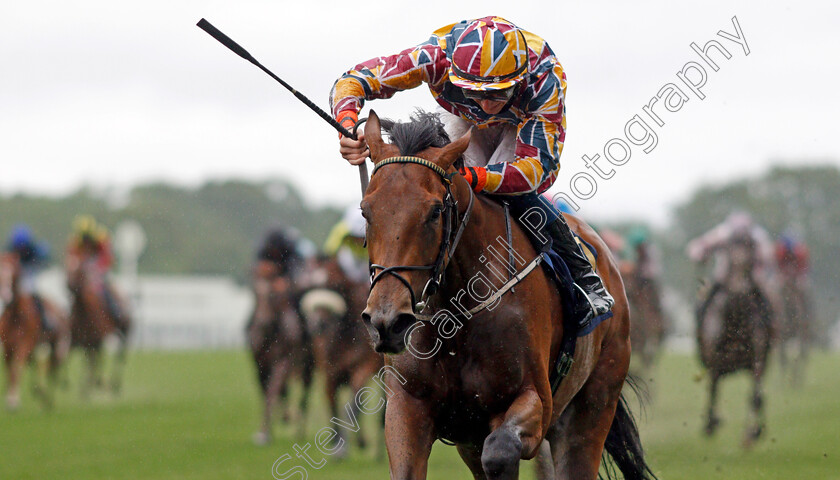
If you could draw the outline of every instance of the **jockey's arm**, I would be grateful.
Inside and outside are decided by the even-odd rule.
[[[448,69],[448,61],[445,54],[438,44],[438,37],[434,35],[427,42],[394,55],[379,57],[363,62],[341,76],[334,84],[330,94],[330,104],[334,118],[347,129],[353,128],[358,119],[358,115],[366,100],[391,98],[396,92],[415,88],[426,82],[432,86],[445,80]],[[352,164],[358,165],[364,162],[368,154],[363,133],[360,129],[358,141],[341,136],[340,141],[340,154]]]

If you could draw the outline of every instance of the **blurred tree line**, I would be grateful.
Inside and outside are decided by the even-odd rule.
[[[332,225],[341,217],[341,208],[308,206],[294,186],[278,180],[258,183],[238,181],[211,182],[194,189],[159,183],[138,186],[126,192],[81,190],[61,198],[20,195],[0,198],[0,234],[5,238],[14,223],[23,222],[30,224],[36,234],[51,243],[54,261],[62,261],[64,244],[76,214],[90,213],[113,230],[120,221],[130,219],[138,221],[146,231],[148,245],[139,265],[142,273],[199,274],[229,274],[243,280],[257,245],[269,227],[279,224],[291,225],[320,247]],[[790,168],[777,167],[759,176],[697,189],[689,199],[675,208],[669,227],[653,232],[663,256],[664,282],[692,301],[702,278],[685,256],[685,246],[689,240],[711,228],[736,209],[747,211],[776,238],[789,231],[809,244],[812,255],[812,272],[817,311],[824,325],[836,321],[840,300],[840,170],[833,166]],[[644,223],[628,221],[611,227],[622,233]]]
[[[31,226],[36,236],[50,243],[52,260],[59,263],[63,260],[64,248],[75,217],[80,214],[90,214],[113,231],[121,221],[130,219],[141,223],[147,237],[147,245],[139,266],[141,273],[188,274],[230,274],[241,280],[245,278],[256,248],[267,230],[276,225],[292,226],[320,247],[333,224],[340,219],[343,209],[332,207],[316,208],[306,204],[299,192],[292,186],[282,181],[251,183],[240,181],[209,182],[194,189],[159,183],[137,186],[128,191],[96,191],[86,188],[61,198],[54,198],[21,194],[9,197],[0,197],[0,233],[4,242],[13,225],[22,221]]]

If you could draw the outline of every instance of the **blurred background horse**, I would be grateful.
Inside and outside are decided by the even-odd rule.
[[[689,256],[696,261],[704,262],[712,252],[718,255],[718,274],[708,292],[701,296],[697,311],[697,340],[701,363],[709,372],[709,398],[705,433],[712,436],[721,422],[716,413],[719,381],[723,376],[742,370],[750,371],[753,383],[750,414],[743,436],[742,446],[749,447],[761,436],[765,428],[763,389],[762,383],[773,336],[774,308],[774,290],[767,280],[768,270],[772,262],[767,256],[768,237],[763,229],[753,223],[749,216],[736,211],[722,224],[688,245]]]
[[[298,312],[298,302],[302,287],[297,281],[304,265],[306,255],[301,252],[300,239],[295,232],[279,227],[268,232],[257,254],[257,258],[252,271],[252,286],[254,297],[254,309],[246,327],[247,340],[254,363],[263,401],[263,412],[260,430],[253,435],[253,442],[258,445],[268,444],[272,439],[273,412],[278,402],[289,397],[290,379],[296,376],[301,380],[302,388],[297,419],[298,435],[304,435],[309,392],[313,380],[314,362],[310,337]],[[284,402],[283,419],[291,421],[292,414],[288,402]]]
[[[781,367],[793,385],[797,386],[802,385],[809,350],[814,340],[813,334],[814,320],[812,289],[808,275],[810,268],[810,254],[806,245],[791,235],[785,233],[776,243],[776,253],[782,309],[778,319],[778,350]]]
[[[630,307],[632,356],[631,371],[645,376],[649,375],[656,359],[661,352],[668,326],[662,303],[662,292],[660,286],[661,270],[659,254],[646,229],[640,227],[631,229],[624,237],[609,229],[603,229],[599,232],[610,249],[617,258],[628,301]]]
[[[351,398],[355,398],[358,392],[384,365],[382,355],[375,352],[369,342],[369,338],[361,321],[361,314],[365,307],[369,291],[368,258],[364,244],[365,222],[358,207],[354,206],[346,211],[343,220],[335,225],[327,239],[326,254],[308,269],[310,289],[301,298],[300,307],[312,336],[317,368],[324,374],[325,392],[331,417],[338,418],[344,413],[338,411],[338,397],[341,387],[348,387]],[[349,402],[350,414],[356,419],[359,415],[358,402]],[[362,431],[357,433],[357,442],[360,449],[364,449],[367,443]],[[384,426],[384,408],[380,419]],[[384,452],[382,448],[377,448],[377,455]],[[337,442],[343,437],[340,429]]]
[[[123,374],[127,353],[127,345],[131,322],[128,306],[109,281],[108,273],[112,260],[110,236],[106,228],[91,217],[86,215],[76,218],[65,258],[66,284],[71,296],[70,322],[72,345],[83,349],[87,362],[87,374],[82,386],[82,395],[87,398],[94,387],[101,387],[105,383],[102,370],[102,351],[105,339],[110,336],[117,338],[117,347],[111,367],[111,374],[108,385],[112,393],[119,393],[122,387]]]
[[[34,391],[46,408],[53,404],[53,391],[58,379],[59,369],[68,354],[70,343],[69,325],[65,314],[52,302],[26,290],[22,287],[21,270],[21,260],[15,252],[5,252],[0,257],[0,297],[4,305],[0,321],[0,340],[2,344],[6,371],[6,404],[8,409],[15,410],[20,406],[20,383],[24,367],[32,359],[38,345],[46,345],[50,349],[45,367],[41,358],[36,359],[38,368],[33,376]]]

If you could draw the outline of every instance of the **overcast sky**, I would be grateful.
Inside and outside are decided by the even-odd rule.
[[[438,27],[464,19],[499,14],[548,40],[567,72],[567,135],[560,176],[551,192],[570,191],[570,178],[583,171],[597,181],[597,193],[579,204],[583,215],[595,220],[643,217],[664,224],[668,210],[698,186],[764,172],[771,164],[840,163],[837,128],[840,33],[836,32],[839,8],[835,2],[697,2],[649,1],[623,2],[510,1],[456,2],[295,2],[103,1],[51,2],[33,1],[8,3],[0,16],[0,192],[64,194],[83,185],[124,186],[156,180],[196,186],[209,179],[289,177],[313,202],[348,205],[359,200],[358,174],[337,155],[337,133],[279,85],[194,26],[202,16],[242,45],[261,62],[325,109],[330,86],[342,71],[373,56],[391,54],[423,41]],[[600,154],[612,137],[626,141],[625,124],[638,114],[654,128],[659,142],[649,153],[632,144],[630,160],[620,167],[597,161],[603,172],[615,171],[607,181],[585,166],[581,156]],[[382,116],[404,119],[415,106],[435,108],[426,87],[367,104]],[[678,112],[659,111],[664,126],[656,125],[642,109],[667,83],[674,83],[689,96]],[[699,62],[708,74],[701,101],[676,75],[689,62]],[[730,52],[731,59],[711,52],[720,69],[714,72],[689,46],[715,39]],[[717,32],[736,33],[732,17],[736,15],[750,52]],[[577,182],[582,194],[588,185]]]

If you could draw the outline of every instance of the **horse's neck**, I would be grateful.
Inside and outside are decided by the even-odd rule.
[[[519,228],[512,217],[510,219],[514,245],[508,245],[505,222],[505,214],[501,206],[485,197],[477,196],[469,220],[445,273],[445,281],[442,289],[438,294],[438,307],[447,309],[457,314],[460,309],[455,305],[456,299],[461,308],[469,309],[483,301],[486,297],[476,297],[469,288],[470,282],[485,292],[495,292],[509,279],[513,271],[520,272],[533,257],[532,249],[529,242],[518,232]],[[513,263],[509,262],[512,255]]]
[[[10,304],[15,306],[23,295],[21,277],[21,273],[19,269],[17,269],[10,265],[4,265],[0,274],[4,276],[0,282],[0,288],[9,289],[4,292],[2,292],[4,296],[8,295]]]

